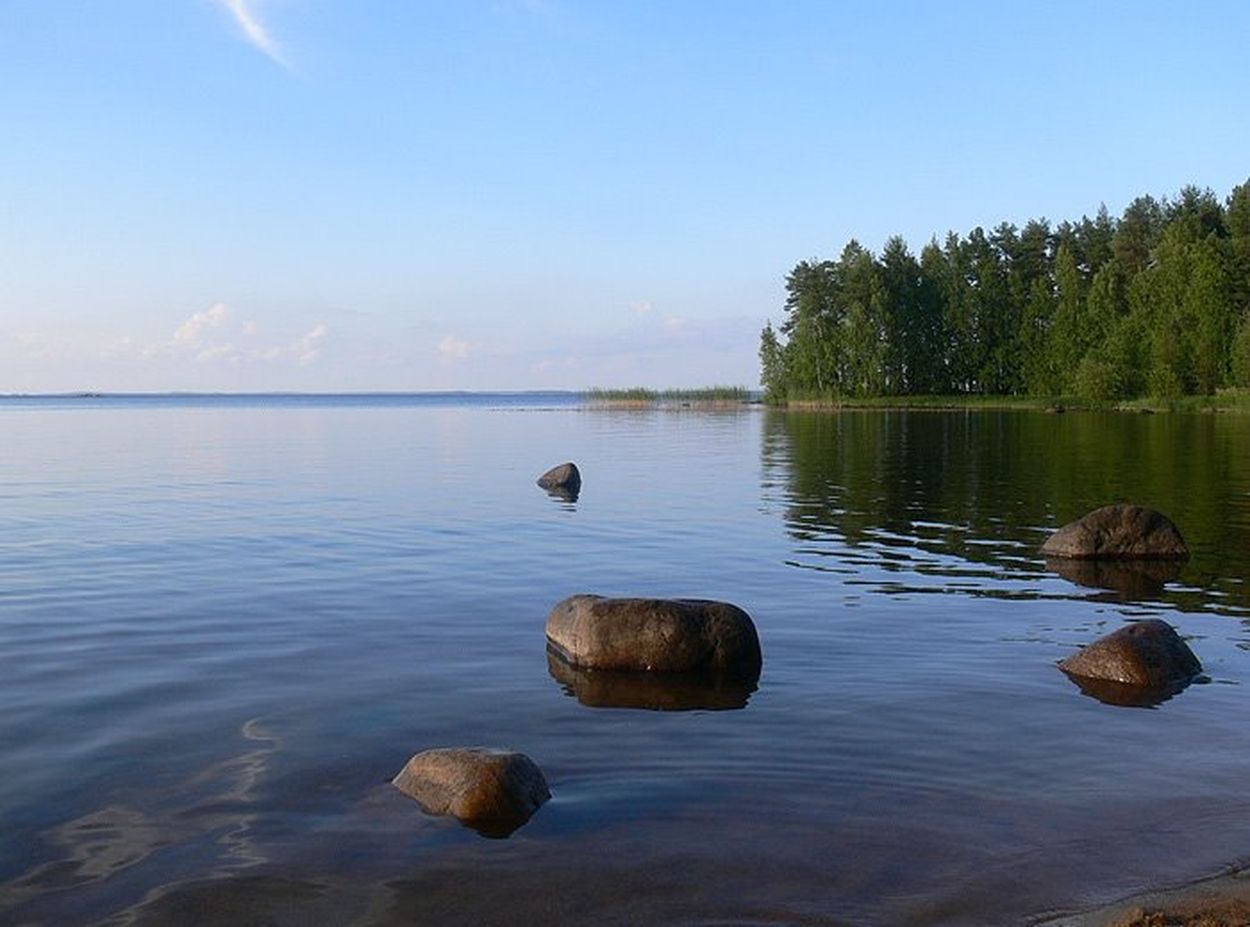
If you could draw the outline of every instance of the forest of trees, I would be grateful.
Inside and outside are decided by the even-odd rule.
[[[1098,400],[1209,394],[1225,386],[1250,386],[1250,180],[1221,201],[1212,191],[1187,186],[1174,198],[1138,197],[1117,220],[1102,207],[1095,217],[1052,225],[1042,218],[1018,227],[1004,222],[988,233],[978,227],[962,238],[952,231],[941,244],[934,238],[916,258],[901,237],[890,238],[877,256],[852,239],[838,259],[801,261],[786,278],[785,318],[777,331],[767,324],[761,335],[761,381],[770,400],[945,394],[1069,396]]]

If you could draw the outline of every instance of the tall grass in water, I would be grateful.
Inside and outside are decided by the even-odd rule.
[[[716,385],[708,387],[689,389],[671,389],[655,390],[643,387],[635,387],[619,389],[591,388],[582,393],[583,399],[591,403],[639,405],[648,405],[664,403],[739,403],[747,401],[752,397],[747,387]]]

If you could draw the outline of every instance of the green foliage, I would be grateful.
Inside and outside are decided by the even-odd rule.
[[[1160,397],[1213,394],[1233,383],[1250,383],[1250,181],[1221,203],[1211,191],[1189,185],[1173,199],[1137,198],[1117,220],[1101,207],[1095,216],[1053,226],[1044,220],[1030,220],[1022,229],[1008,223],[930,242],[916,259],[899,236],[888,240],[879,258],[852,240],[836,261],[801,261],[786,279],[785,317],[776,331],[769,323],[760,335],[761,381],[771,402],[819,397],[832,401],[938,394],[1052,397],[1065,394],[1093,402],[1123,400],[1148,393]]]
[[[781,402],[785,400],[787,389],[784,353],[771,324],[767,324],[761,334],[760,351],[761,373],[760,380],[765,392],[766,399],[771,402]]]
[[[1232,381],[1235,386],[1242,387],[1250,387],[1250,313],[1246,313],[1242,318],[1233,343],[1231,355]]]
[[[1104,358],[1091,353],[1082,358],[1076,370],[1073,380],[1072,393],[1079,398],[1094,402],[1108,402],[1121,398],[1121,387],[1115,366]]]

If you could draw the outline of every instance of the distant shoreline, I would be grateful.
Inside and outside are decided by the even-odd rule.
[[[686,409],[719,411],[755,407],[794,412],[837,413],[847,411],[1020,411],[1059,414],[1067,412],[1117,412],[1135,414],[1168,413],[1250,413],[1250,389],[1224,389],[1213,395],[1138,399],[1113,403],[1099,403],[1064,397],[1034,397],[975,395],[917,395],[878,397],[802,397],[776,401],[742,387],[719,387],[655,390],[637,387],[628,389],[549,390],[305,391],[212,392],[184,391],[152,392],[102,391],[34,392],[0,393],[0,403],[104,403],[249,402],[377,402],[397,404],[463,400],[470,403],[500,399],[509,405],[531,399],[550,400],[563,407],[623,411]]]

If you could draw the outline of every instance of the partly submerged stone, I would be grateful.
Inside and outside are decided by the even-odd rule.
[[[709,672],[681,673],[653,673],[581,668],[570,665],[550,648],[547,654],[549,672],[553,679],[584,706],[595,708],[621,708],[659,711],[730,710],[744,708],[757,687],[755,678]]]
[[[1048,557],[1091,559],[1186,559],[1190,554],[1177,526],[1163,514],[1153,509],[1137,505],[1115,504],[1102,507],[1060,528],[1043,544],[1042,553]]]
[[[565,493],[575,497],[580,491],[581,485],[581,473],[573,462],[566,462],[550,469],[541,475],[537,481],[538,485],[547,490],[561,490]]]
[[[1080,680],[1103,680],[1141,689],[1176,692],[1202,670],[1199,660],[1170,625],[1159,619],[1146,619],[1129,624],[1097,640],[1060,662],[1059,667],[1070,676]]]
[[[541,770],[529,757],[519,752],[479,747],[430,749],[414,755],[392,782],[400,791],[419,802],[427,814],[450,815],[489,836],[505,836],[526,822],[540,806],[550,798],[550,792]]]
[[[736,606],[720,601],[687,599],[614,598],[577,594],[558,603],[547,618],[546,633],[549,645],[566,663],[576,667],[610,670],[662,672],[712,672],[754,680],[759,676],[762,660],[757,632],[749,614]]]

